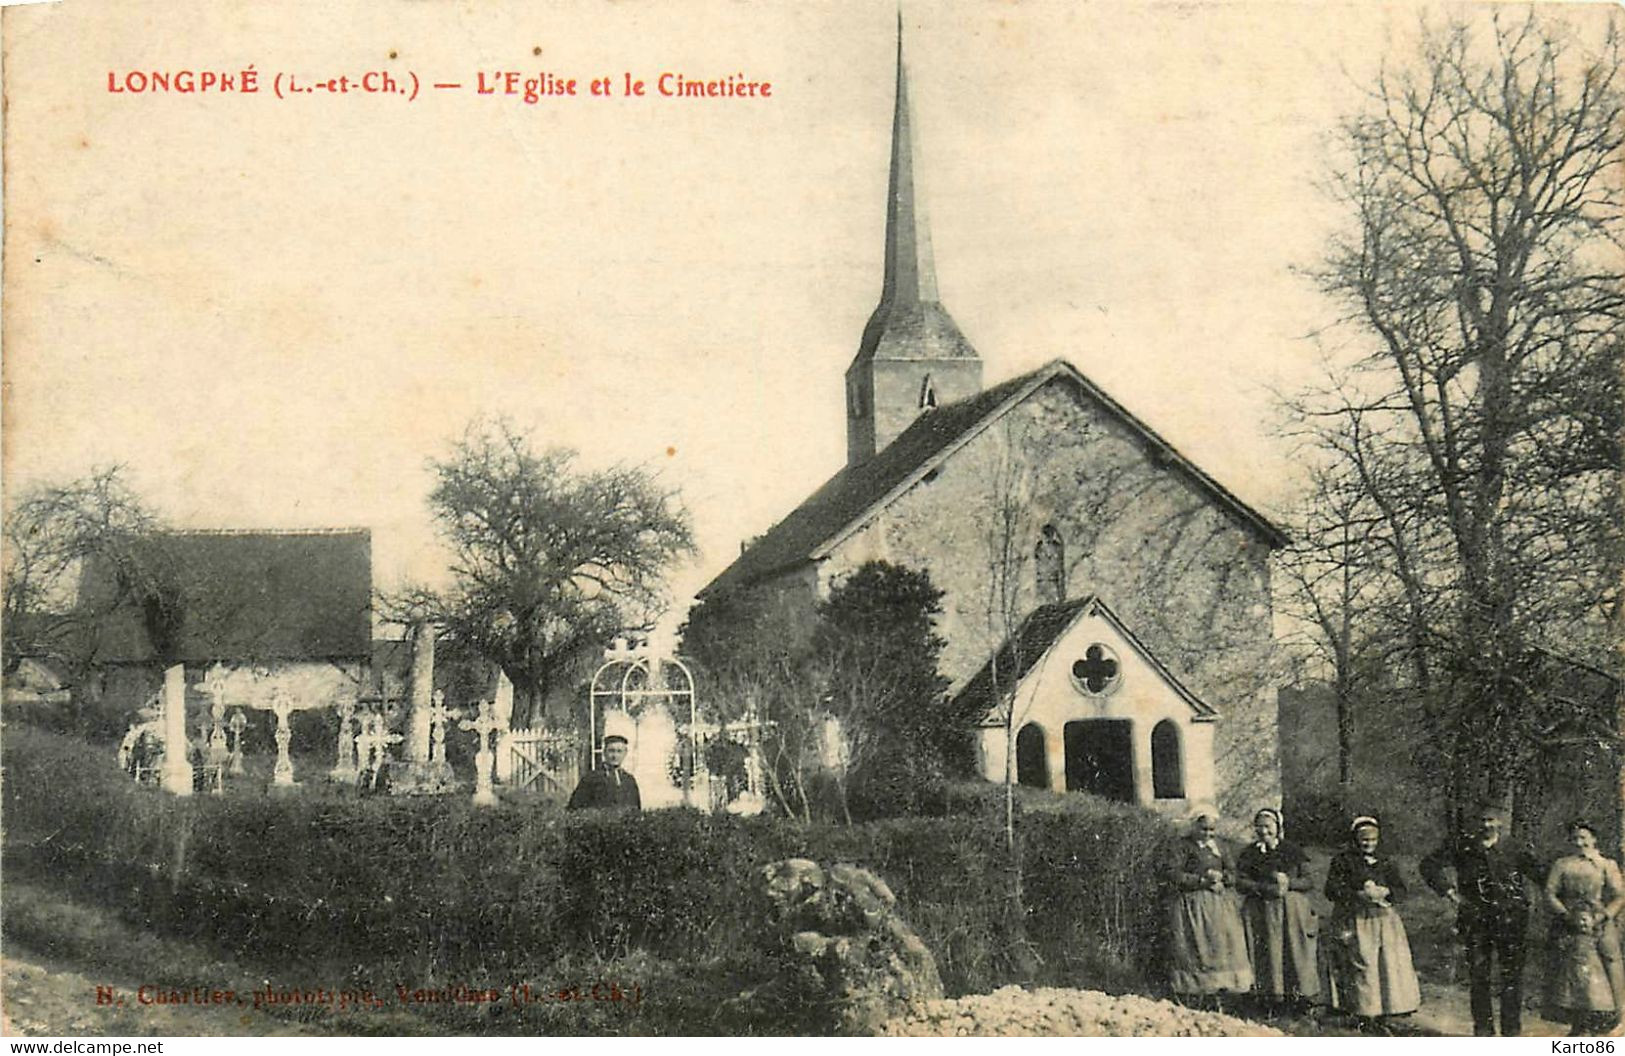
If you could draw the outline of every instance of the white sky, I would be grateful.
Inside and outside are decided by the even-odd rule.
[[[702,557],[673,580],[683,598],[839,467],[845,454],[841,379],[879,292],[893,74],[894,4],[336,2],[264,4],[68,0],[6,11],[5,473],[7,490],[124,460],[144,493],[179,525],[205,527],[371,526],[380,586],[443,567],[425,511],[426,463],[477,413],[505,414],[596,464],[623,461],[654,466],[691,507]],[[1313,381],[1317,352],[1305,336],[1335,312],[1293,268],[1311,264],[1337,217],[1313,187],[1337,116],[1354,108],[1380,56],[1414,36],[1420,8],[1410,4],[1020,2],[906,4],[921,195],[931,220],[942,299],[984,359],[988,384],[1065,356],[1238,494],[1268,511],[1295,481],[1268,390]],[[482,68],[579,77],[744,74],[775,84],[771,100],[516,100],[428,90],[416,103],[359,95],[278,100],[268,90],[277,70],[312,78],[379,70],[471,85]],[[108,70],[239,69],[252,62],[265,89],[257,96],[108,94]]]

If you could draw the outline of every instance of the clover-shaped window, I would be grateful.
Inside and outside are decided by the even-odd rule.
[[[1115,691],[1121,683],[1122,671],[1121,664],[1112,650],[1104,644],[1094,643],[1087,647],[1083,656],[1071,665],[1072,682],[1080,692],[1089,696],[1105,696]]]

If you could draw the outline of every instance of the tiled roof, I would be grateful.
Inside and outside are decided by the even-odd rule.
[[[1086,395],[1137,434],[1174,470],[1182,473],[1274,548],[1287,541],[1280,529],[1229,492],[1137,418],[1124,409],[1067,362],[1056,360],[1034,371],[921,415],[887,447],[860,465],[845,467],[754,543],[700,593],[704,594],[747,586],[821,556],[816,552],[861,520],[915,474],[925,470],[1005,410],[1048,381],[1059,377],[1079,387]]]
[[[143,561],[173,583],[180,619],[174,659],[183,662],[341,659],[366,661],[371,655],[371,532],[363,529],[331,531],[208,531],[161,533],[143,543]],[[91,561],[80,584],[80,605],[87,608],[116,607],[96,622],[96,658],[103,662],[147,662],[158,659],[138,601],[119,598],[114,570],[107,563]]]

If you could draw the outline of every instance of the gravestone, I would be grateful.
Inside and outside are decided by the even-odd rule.
[[[356,705],[352,700],[342,700],[337,707],[339,721],[336,764],[330,772],[331,777],[335,782],[354,783],[358,776],[355,735],[350,732],[355,715]]]
[[[184,665],[177,664],[165,670],[162,697],[165,752],[161,785],[165,791],[181,796],[192,795],[194,774],[186,752],[187,740],[185,722],[185,688]]]
[[[475,758],[475,789],[472,802],[477,805],[494,805],[497,801],[492,786],[492,770],[493,754],[490,748],[490,737],[501,729],[501,725],[495,716],[493,702],[481,701],[477,717],[473,719],[463,719],[460,723],[461,728],[475,732],[480,741]]]
[[[409,700],[410,711],[406,737],[406,762],[427,764],[430,760],[432,727],[429,711],[433,704],[435,652],[435,633],[433,625],[426,621],[418,624],[414,631],[410,673]]]
[[[231,735],[229,759],[226,771],[233,776],[244,774],[242,739],[244,730],[248,723],[244,712],[239,708],[233,712],[228,724]]]
[[[289,750],[291,743],[291,727],[288,720],[295,707],[293,700],[286,693],[278,692],[274,696],[268,709],[276,716],[277,723],[274,733],[274,740],[277,750],[277,758],[273,772],[273,784],[277,786],[290,787],[295,785],[294,771]]]
[[[390,790],[392,794],[438,794],[457,790],[456,779],[444,757],[445,725],[458,714],[445,707],[443,692],[434,690],[434,626],[423,621],[414,632],[409,706],[404,765],[391,770]]]
[[[360,720],[360,732],[355,740],[361,764],[358,776],[362,787],[376,791],[383,771],[390,763],[388,751],[390,746],[403,740],[403,735],[389,732],[385,715],[376,711],[362,716]]]

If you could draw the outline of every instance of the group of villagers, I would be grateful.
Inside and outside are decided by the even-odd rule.
[[[1175,873],[1171,909],[1171,989],[1189,1004],[1219,1003],[1223,994],[1249,994],[1269,1011],[1305,1011],[1322,1004],[1354,1018],[1361,1029],[1388,1032],[1393,1021],[1419,1009],[1421,997],[1403,918],[1397,908],[1408,895],[1397,861],[1381,851],[1381,826],[1373,815],[1353,819],[1348,846],[1332,858],[1322,890],[1333,907],[1324,928],[1309,897],[1316,885],[1304,850],[1285,839],[1282,813],[1266,807],[1253,817],[1254,840],[1235,856],[1220,842],[1214,813],[1198,814]],[[1549,1015],[1572,1026],[1572,1034],[1598,1034],[1617,1029],[1625,1000],[1618,915],[1625,906],[1625,884],[1618,864],[1600,854],[1595,828],[1579,819],[1566,828],[1571,851],[1543,870],[1529,851],[1502,839],[1503,813],[1491,806],[1478,813],[1476,829],[1420,860],[1425,883],[1457,906],[1457,931],[1467,954],[1475,1035],[1520,1035],[1524,949],[1534,892],[1552,914],[1545,988]],[[1320,957],[1326,960],[1324,995]]]

